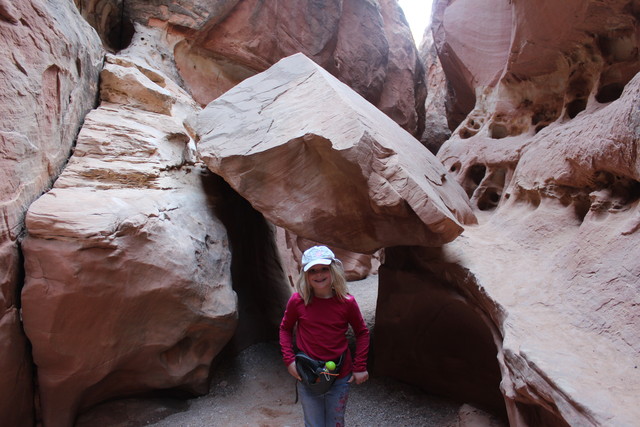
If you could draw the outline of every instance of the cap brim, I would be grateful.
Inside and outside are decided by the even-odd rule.
[[[308,271],[309,269],[315,265],[329,265],[334,260],[328,259],[317,259],[312,261],[311,261],[307,264],[304,267],[304,272]]]

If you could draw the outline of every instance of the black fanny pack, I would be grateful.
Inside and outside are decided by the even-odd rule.
[[[345,358],[344,352],[335,363],[335,368],[330,370],[326,367],[327,361],[315,360],[303,352],[297,352],[295,356],[296,369],[302,379],[302,383],[306,385],[313,393],[319,395],[327,392],[339,374]]]

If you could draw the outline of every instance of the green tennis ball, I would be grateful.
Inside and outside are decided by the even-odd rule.
[[[326,362],[325,366],[328,370],[332,371],[336,369],[336,365],[333,361],[330,361]]]

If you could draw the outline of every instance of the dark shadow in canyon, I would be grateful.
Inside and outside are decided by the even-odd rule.
[[[481,305],[461,293],[455,280],[462,268],[454,265],[447,265],[439,258],[440,248],[421,248],[397,247],[385,249],[385,263],[380,267],[378,301],[376,312],[376,334],[373,370],[378,375],[388,376],[417,386],[429,393],[451,398],[464,403],[469,403],[493,414],[506,421],[507,417],[505,403],[500,389],[501,373],[497,357],[496,336],[495,326],[487,321],[488,316],[481,311]],[[468,280],[468,275],[463,275],[461,280]]]

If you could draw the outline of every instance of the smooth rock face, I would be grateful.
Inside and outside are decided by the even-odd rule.
[[[0,341],[0,370],[4,373],[0,379],[0,424],[9,426],[30,425],[34,422],[34,409],[32,363],[20,321],[18,296],[22,275],[22,260],[19,251],[19,240],[24,231],[23,222],[24,214],[29,204],[49,186],[68,158],[77,131],[87,111],[93,107],[96,99],[98,74],[101,66],[102,50],[99,39],[91,27],[81,18],[72,2],[22,1],[2,0],[0,4],[0,43],[3,53],[0,57],[0,169]]]
[[[375,105],[402,127],[418,138],[425,128],[425,99],[427,95],[424,66],[418,53],[412,36],[405,19],[397,4],[397,0],[381,0],[381,12],[383,19],[386,37],[389,44],[389,54],[385,79],[380,100]],[[407,83],[413,81],[413,86]]]
[[[206,165],[225,180],[273,223],[310,240],[319,241],[354,252],[371,253],[385,246],[408,245],[437,246],[454,239],[462,230],[462,223],[475,222],[462,189],[450,181],[442,167],[422,145],[376,108],[303,55],[298,54],[283,60],[265,72],[246,80],[209,105],[199,116],[196,128],[199,137],[198,150]]]
[[[212,176],[194,163],[194,144],[181,121],[171,114],[167,106],[180,104],[181,93],[172,94],[170,84],[143,66],[112,57],[104,72],[107,79],[121,78],[121,84],[111,81],[101,91],[103,99],[121,99],[117,94],[109,93],[107,88],[129,88],[126,105],[104,102],[86,117],[73,157],[53,188],[30,206],[26,219],[28,234],[23,245],[25,260],[25,284],[22,294],[24,328],[33,348],[44,424],[48,426],[71,426],[77,411],[113,397],[153,390],[175,388],[194,393],[207,393],[211,361],[233,335],[237,321],[237,298],[231,287],[230,256],[225,228],[215,215],[218,195],[205,182]],[[140,76],[154,75],[155,83]]]

